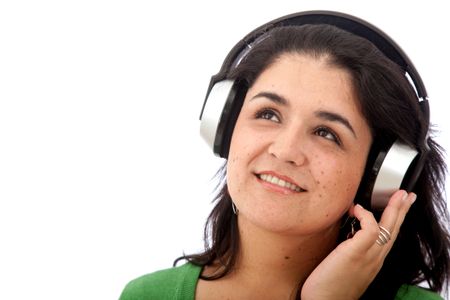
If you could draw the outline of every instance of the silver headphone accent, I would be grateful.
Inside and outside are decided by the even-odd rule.
[[[234,80],[222,80],[214,85],[208,97],[208,105],[204,107],[202,114],[201,120],[200,133],[202,137],[207,143],[211,149],[215,150],[217,144],[221,142],[221,141],[216,140],[221,138],[221,134],[218,134],[221,128],[226,125],[223,117],[226,113],[226,107],[232,93],[234,82]],[[220,155],[218,151],[214,151],[215,155]]]
[[[401,184],[408,169],[419,153],[417,150],[396,141],[389,149],[382,163],[377,175],[373,189],[371,200],[371,208],[377,210],[381,210],[385,208],[391,195],[401,187]]]

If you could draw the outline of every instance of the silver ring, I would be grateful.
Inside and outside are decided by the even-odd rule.
[[[376,242],[378,245],[382,246],[386,244],[390,241],[391,237],[391,233],[385,228],[383,226],[379,225],[379,227],[380,231],[377,239]]]

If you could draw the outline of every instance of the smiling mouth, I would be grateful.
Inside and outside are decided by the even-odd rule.
[[[284,180],[277,177],[273,175],[267,174],[256,174],[257,177],[261,180],[278,186],[289,189],[295,192],[305,192],[306,190],[295,184]]]

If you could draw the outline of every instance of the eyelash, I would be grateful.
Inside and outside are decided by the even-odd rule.
[[[263,119],[279,123],[280,122],[280,118],[278,113],[274,110],[270,108],[263,108],[256,113],[255,116],[258,119]],[[274,117],[278,118],[277,119],[276,121],[271,119]],[[269,117],[267,117],[268,114],[272,115]]]
[[[343,145],[340,139],[336,133],[334,131],[327,127],[322,126],[315,129],[315,133],[319,136],[323,137],[334,142],[335,143],[339,146]],[[329,138],[320,134],[320,132],[326,132],[327,136],[328,134],[332,136],[332,138]]]
[[[331,141],[339,146],[343,145],[339,137],[334,131],[329,128],[325,126],[320,126],[314,130],[314,133],[319,136]],[[255,116],[258,119],[263,119],[279,123],[280,122],[280,118],[278,113],[273,109],[269,108],[263,108],[256,113]],[[320,133],[325,131],[326,135],[321,135]],[[273,117],[277,118],[277,120],[272,120]],[[331,138],[326,136],[331,134]]]

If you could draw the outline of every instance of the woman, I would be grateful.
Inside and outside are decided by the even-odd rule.
[[[437,295],[447,287],[450,243],[447,227],[448,215],[442,193],[445,167],[439,147],[429,136],[427,115],[421,109],[417,96],[401,68],[367,39],[322,22],[304,25],[266,26],[248,51],[227,61],[219,75],[232,83],[235,101],[229,109],[232,116],[224,128],[225,141],[217,152],[228,159],[222,171],[222,185],[205,229],[206,250],[202,253],[182,256],[189,262],[181,266],[147,275],[131,282],[123,292],[121,299],[402,299],[442,299]],[[365,198],[368,166],[379,146],[396,140],[427,153],[420,158],[417,182],[406,191],[402,189],[392,194],[383,212],[371,212]],[[421,282],[427,282],[429,289],[416,287]]]

